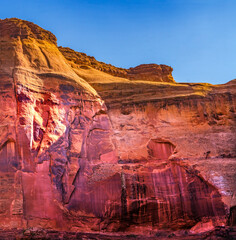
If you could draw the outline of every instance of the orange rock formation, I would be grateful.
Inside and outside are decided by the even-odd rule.
[[[152,64],[143,64],[133,68],[126,69],[122,68],[118,68],[109,64],[97,61],[94,57],[87,56],[85,53],[75,52],[73,49],[60,47],[58,48],[68,61],[77,65],[77,67],[84,69],[88,69],[89,66],[97,70],[110,74],[110,75],[125,78],[131,80],[142,80],[162,82],[170,82],[174,83],[175,82],[172,76],[173,69],[166,65],[160,64],[162,65]]]
[[[17,19],[0,20],[0,140],[0,227],[4,229],[14,229],[39,228],[72,231],[92,231],[148,233],[167,228],[176,230],[184,228],[196,233],[219,226],[235,224],[235,175],[236,139],[235,130],[236,84],[235,80],[222,85],[184,83],[175,83],[171,74],[173,68],[163,65],[141,65],[135,68],[123,69],[99,62],[83,53],[78,53],[68,48],[56,47],[56,36],[32,23]]]

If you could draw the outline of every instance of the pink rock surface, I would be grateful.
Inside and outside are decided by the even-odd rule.
[[[193,233],[201,233],[221,224],[226,224],[229,215],[229,224],[235,224],[235,215],[233,211],[235,204],[235,183],[233,179],[235,172],[235,98],[235,81],[219,86],[204,84],[183,84],[148,82],[149,70],[145,67],[145,79],[139,81],[110,77],[115,81],[97,82],[89,83],[76,74],[75,69],[57,48],[55,36],[31,23],[16,19],[0,20],[0,105],[0,227],[5,229],[22,228],[39,228],[70,231],[145,232],[153,232],[159,229],[173,229],[192,228]],[[100,71],[99,76],[109,77]]]

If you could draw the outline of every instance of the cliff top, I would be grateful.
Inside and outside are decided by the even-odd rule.
[[[87,67],[91,67],[102,72],[108,73],[113,76],[124,78],[131,80],[142,80],[160,82],[166,82],[175,83],[174,79],[172,75],[173,68],[169,66],[163,64],[157,65],[159,64],[142,64],[138,66],[129,68],[130,69],[121,68],[113,66],[114,65],[103,63],[105,62],[98,61],[93,57],[89,56],[84,53],[75,51],[67,47],[59,47],[59,49],[66,59],[71,63],[82,69],[90,69]]]
[[[80,68],[85,69],[89,67],[95,69],[113,76],[131,80],[139,80],[159,82],[168,82],[173,83],[175,82],[173,78],[172,73],[173,69],[169,66],[165,65],[151,64],[143,64],[133,68],[126,69],[113,66],[113,65],[98,61],[93,57],[88,56],[85,53],[77,52],[69,48],[59,47],[60,51],[67,60],[70,65],[73,64]],[[54,34],[49,31],[45,30],[37,25],[31,22],[15,18],[10,18],[8,19],[0,20],[0,38],[6,40],[17,38],[23,39],[27,39],[32,38],[40,40],[44,40],[57,45],[57,40]]]
[[[3,38],[15,38],[19,37],[22,39],[32,38],[49,41],[50,42],[56,45],[57,43],[57,39],[54,34],[53,34],[49,31],[45,30],[37,25],[31,22],[15,18],[10,18],[8,19],[0,20],[0,33],[1,33],[0,37]]]

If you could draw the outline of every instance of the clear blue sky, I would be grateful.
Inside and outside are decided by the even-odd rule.
[[[177,82],[198,82],[223,83],[236,78],[236,0],[104,0],[98,1],[90,0],[0,0],[0,19],[15,17],[31,21],[52,32],[57,36],[59,46],[69,47],[75,50],[83,52],[93,56],[98,60],[118,66],[128,68],[144,63],[168,64],[174,68],[173,75]]]

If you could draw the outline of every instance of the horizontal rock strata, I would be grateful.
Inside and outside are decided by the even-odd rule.
[[[0,227],[5,230],[42,228],[60,231],[87,231],[152,233],[162,229],[166,231],[186,229],[195,234],[214,229],[218,226],[235,225],[235,196],[236,118],[235,114],[236,100],[236,80],[221,85],[183,83],[175,83],[171,74],[173,68],[163,65],[141,65],[135,68],[123,69],[99,62],[85,54],[75,52],[69,48],[56,47],[56,36],[32,23],[17,19],[0,20],[0,143]]]

